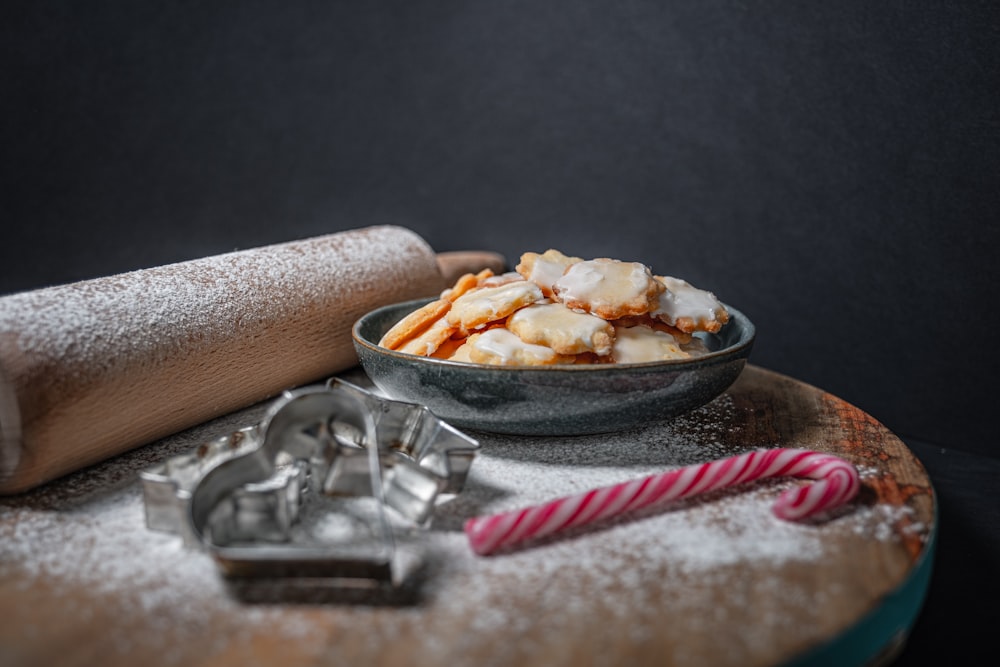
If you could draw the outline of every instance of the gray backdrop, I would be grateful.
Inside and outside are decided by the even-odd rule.
[[[515,260],[521,251],[556,247],[572,254],[637,260],[710,289],[752,317],[760,332],[752,361],[822,387],[869,412],[925,452],[970,453],[996,466],[995,399],[998,262],[1000,193],[1000,4],[993,2],[874,2],[792,3],[715,0],[699,2],[499,2],[261,3],[6,3],[1,11],[3,74],[0,294],[377,223],[406,224],[440,250],[491,249]]]

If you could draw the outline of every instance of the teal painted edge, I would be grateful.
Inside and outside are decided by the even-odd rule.
[[[882,660],[894,656],[894,650],[901,648],[920,612],[929,586],[937,540],[937,495],[932,486],[934,501],[933,513],[934,519],[929,542],[921,555],[916,567],[902,584],[883,599],[879,606],[832,640],[784,664],[783,667],[809,667],[830,665],[840,667],[882,664]]]

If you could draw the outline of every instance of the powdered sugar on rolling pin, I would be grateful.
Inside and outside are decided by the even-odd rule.
[[[3,297],[0,301],[0,337],[13,338],[21,351],[61,364],[71,362],[82,368],[101,362],[119,364],[153,351],[165,358],[176,354],[194,342],[231,341],[234,331],[254,328],[263,321],[279,322],[309,304],[343,300],[343,286],[362,293],[382,285],[405,284],[416,265],[434,266],[432,252],[410,233],[390,228],[373,228],[366,233],[359,232],[247,250]],[[363,313],[343,313],[348,325]]]
[[[265,406],[258,406],[205,425],[62,480],[25,497],[0,499],[0,582],[16,578],[21,591],[43,584],[90,591],[124,618],[156,614],[166,618],[162,637],[144,637],[144,643],[161,641],[164,661],[181,663],[203,648],[205,623],[227,630],[213,634],[211,651],[225,652],[259,632],[292,642],[298,654],[322,655],[331,664],[343,659],[370,663],[405,636],[408,654],[425,663],[441,662],[487,640],[496,665],[531,654],[532,640],[578,632],[584,620],[600,614],[610,648],[624,641],[641,643],[661,633],[697,633],[726,622],[726,610],[708,592],[714,587],[731,587],[732,606],[759,596],[783,601],[778,607],[796,611],[766,619],[773,627],[793,627],[816,606],[813,597],[850,598],[850,592],[833,585],[810,592],[789,584],[779,574],[783,566],[810,568],[830,555],[831,534],[866,543],[895,540],[893,527],[906,517],[907,508],[856,503],[819,525],[790,523],[773,517],[770,507],[779,490],[794,482],[777,480],[751,485],[746,490],[720,492],[502,556],[483,559],[471,553],[460,526],[471,515],[508,509],[674,467],[732,455],[730,424],[740,423],[727,395],[667,426],[618,434],[572,438],[532,439],[477,434],[482,445],[463,493],[438,507],[432,528],[400,531],[401,548],[423,550],[427,566],[417,583],[423,603],[413,606],[334,605],[301,607],[243,605],[231,598],[207,555],[183,549],[176,538],[145,530],[137,472],[167,457],[190,450],[200,442],[258,420]],[[730,626],[734,664],[769,634]],[[134,649],[129,625],[107,627],[108,641],[124,656]],[[70,618],[96,613],[86,597],[68,598]],[[664,628],[659,620],[666,606],[685,619],[678,627]],[[516,637],[540,624],[545,631],[516,642],[499,640],[501,636]],[[335,641],[335,628],[354,629],[351,641]],[[448,631],[457,624],[471,629],[457,638]],[[862,479],[880,474],[876,468],[861,468]],[[754,581],[744,581],[743,568],[753,565]],[[610,656],[588,655],[595,665]]]

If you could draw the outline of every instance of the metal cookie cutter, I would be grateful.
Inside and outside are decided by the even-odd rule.
[[[437,418],[425,407],[384,398],[342,380],[333,378],[327,384],[287,392],[270,407],[259,425],[243,429],[141,473],[148,528],[180,534],[187,544],[205,548],[228,577],[328,577],[392,583],[395,545],[386,506],[412,522],[427,523],[441,494],[461,492],[479,443]]]

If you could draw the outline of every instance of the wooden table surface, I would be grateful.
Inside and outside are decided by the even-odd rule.
[[[145,529],[138,472],[215,436],[256,421],[267,406],[255,406],[118,457],[25,494],[0,500],[0,665],[377,665],[450,664],[502,665],[655,664],[772,665],[813,658],[864,660],[890,657],[916,616],[932,565],[937,520],[934,493],[922,465],[895,435],[862,411],[821,390],[751,365],[735,385],[716,401],[669,424],[613,435],[566,438],[518,438],[474,433],[483,445],[463,493],[438,508],[430,529],[400,529],[399,546],[411,564],[409,577],[390,595],[354,591],[309,597],[276,588],[250,603],[245,590],[226,585],[205,553],[184,549],[174,537]],[[817,520],[789,524],[770,515],[770,503],[795,480],[774,480],[718,492],[487,559],[472,555],[461,532],[461,521],[473,514],[518,506],[676,466],[711,460],[760,447],[802,447],[840,454],[859,467],[863,487],[856,501]]]

